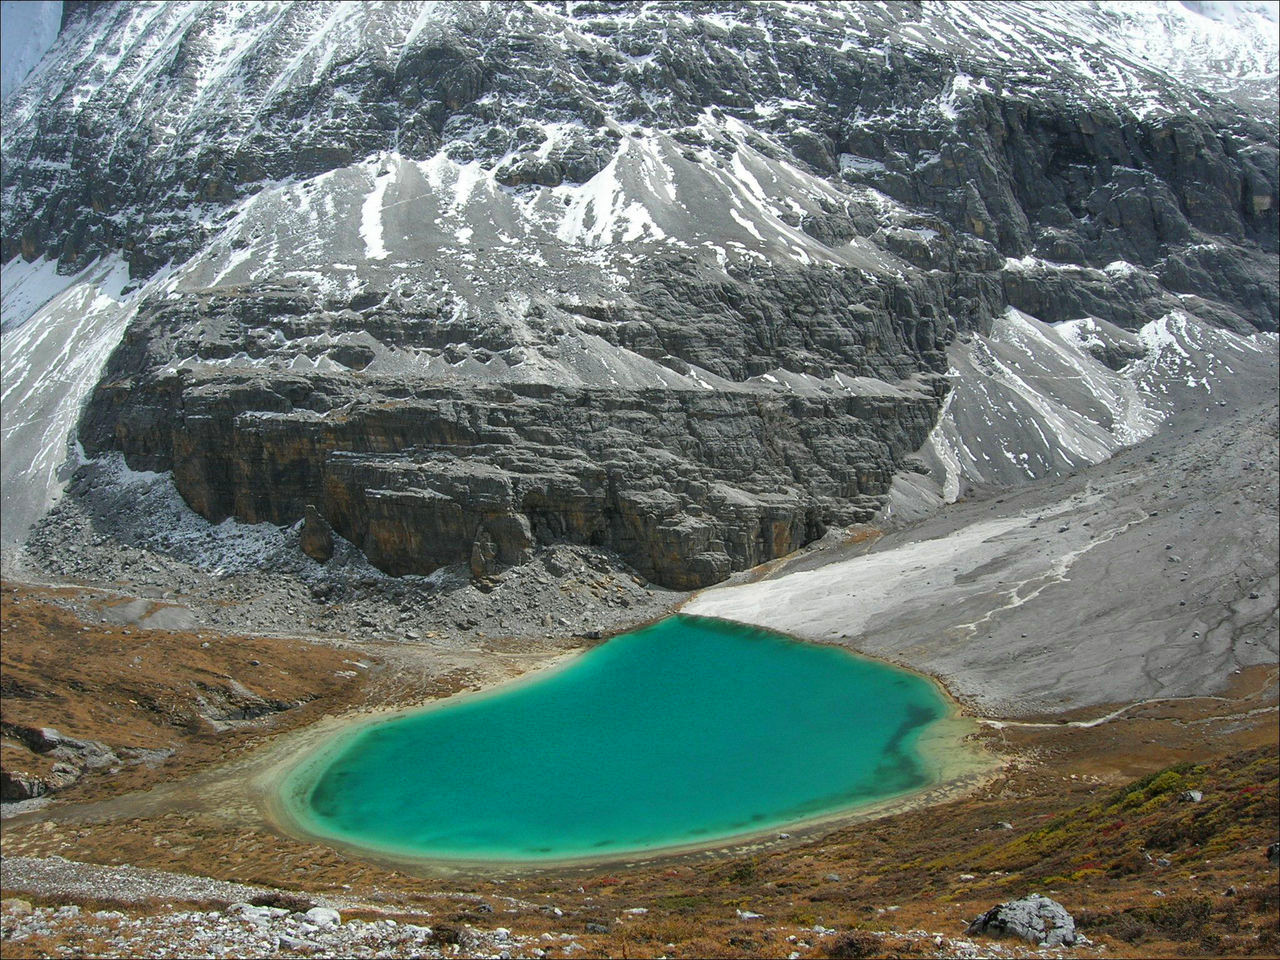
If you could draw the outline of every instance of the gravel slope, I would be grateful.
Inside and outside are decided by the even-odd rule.
[[[753,623],[817,641],[836,642],[940,676],[957,696],[982,713],[1005,716],[1056,713],[1134,700],[1219,693],[1241,667],[1277,661],[1277,409],[1274,396],[1262,396],[1254,406],[1185,406],[1156,437],[1070,478],[1012,492],[993,493],[958,504],[917,526],[885,536],[871,548],[843,547],[804,555],[763,581],[703,591],[683,611]]]

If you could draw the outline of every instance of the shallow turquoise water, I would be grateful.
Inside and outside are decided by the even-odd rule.
[[[709,842],[817,816],[912,790],[930,781],[914,748],[918,733],[947,712],[935,687],[919,677],[832,648],[805,644],[771,633],[701,618],[678,616],[604,643],[544,678],[364,727],[292,775],[283,793],[294,817],[312,833],[353,844],[413,856],[449,859],[547,860],[605,856],[669,846]]]

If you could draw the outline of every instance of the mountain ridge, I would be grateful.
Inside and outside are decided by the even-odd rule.
[[[3,258],[16,275],[55,256],[61,270],[92,270],[97,258],[122,256],[132,280],[114,298],[96,299],[101,329],[125,332],[96,378],[87,373],[73,392],[45,387],[40,356],[9,362],[66,422],[88,397],[77,438],[89,458],[119,451],[134,469],[172,471],[183,498],[206,519],[292,524],[313,513],[387,571],[420,573],[457,563],[486,580],[555,541],[611,548],[646,577],[671,586],[701,587],[878,512],[913,454],[927,446],[969,342],[985,343],[1008,315],[1142,331],[1182,314],[1245,337],[1277,328],[1276,123],[1250,91],[1275,91],[1274,49],[1259,40],[1232,77],[1212,74],[1228,34],[1172,7],[925,4],[849,7],[680,4],[661,9],[596,4],[135,6],[116,2],[71,17],[55,51],[5,106]],[[1063,459],[1067,433],[1049,440],[1030,479],[1108,454],[1115,440]],[[1138,30],[1201,39],[1145,55],[1125,47]],[[959,496],[961,478],[925,449],[941,498]],[[26,497],[27,466],[6,471],[6,504]],[[1031,443],[1025,410],[1004,442]]]

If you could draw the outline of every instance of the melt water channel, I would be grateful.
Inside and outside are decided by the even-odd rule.
[[[672,848],[709,846],[780,827],[839,814],[928,787],[942,776],[940,764],[920,749],[931,728],[951,714],[950,704],[930,680],[833,648],[723,621],[679,615],[609,640],[558,669],[488,691],[350,727],[322,744],[286,773],[278,793],[286,820],[311,837],[400,859],[497,862],[566,861],[627,856]],[[944,749],[955,750],[956,740],[946,736]]]

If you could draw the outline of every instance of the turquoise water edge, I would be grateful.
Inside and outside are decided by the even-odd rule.
[[[307,833],[339,843],[415,859],[499,861],[551,861],[606,857],[716,842],[880,801],[927,786],[933,779],[916,748],[921,734],[950,711],[936,686],[921,677],[849,653],[722,621],[679,615],[613,639],[587,652],[562,669],[491,692],[361,725],[333,739],[288,774],[280,794],[290,818]]]

